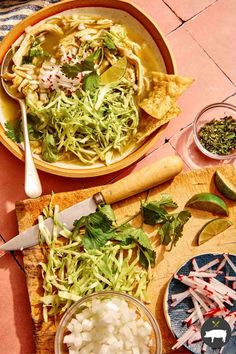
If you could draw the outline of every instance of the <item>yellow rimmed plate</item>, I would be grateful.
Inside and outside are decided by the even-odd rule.
[[[82,14],[97,14],[103,16],[107,16],[120,22],[126,24],[128,23],[134,30],[136,36],[141,36],[153,50],[153,55],[157,56],[160,63],[160,70],[169,74],[175,74],[175,63],[171,52],[161,32],[155,23],[135,5],[129,2],[118,0],[67,0],[47,7],[30,16],[22,21],[13,28],[0,44],[0,64],[6,52],[17,39],[23,34],[26,27],[34,25],[52,16],[70,14],[74,12],[78,12]],[[148,152],[155,144],[160,137],[166,126],[166,124],[148,137],[144,142],[138,145],[128,147],[122,155],[114,159],[113,163],[107,166],[100,163],[95,164],[91,166],[84,166],[74,161],[70,162],[64,162],[48,163],[44,161],[37,156],[34,156],[35,163],[38,169],[52,174],[69,177],[90,177],[108,174],[122,169],[130,165],[138,160]],[[10,110],[10,106],[6,104],[7,97],[1,90],[0,95],[0,111],[1,115],[0,128],[0,141],[5,145],[8,150],[21,160],[24,161],[24,153],[22,147],[15,143],[6,136],[4,128],[4,122],[7,121],[6,110]],[[14,106],[14,101],[10,103]]]

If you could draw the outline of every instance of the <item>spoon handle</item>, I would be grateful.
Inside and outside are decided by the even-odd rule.
[[[33,198],[39,197],[42,193],[42,189],[40,180],[33,160],[29,139],[27,124],[27,119],[26,106],[24,101],[23,100],[19,100],[22,115],[23,129],[24,138],[25,160],[25,192],[28,197]]]

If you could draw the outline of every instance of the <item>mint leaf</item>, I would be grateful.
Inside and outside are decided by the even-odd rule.
[[[85,249],[89,250],[94,249],[99,249],[104,246],[111,236],[109,233],[104,233],[102,230],[102,229],[87,225],[86,228],[86,232],[82,240],[82,243]]]

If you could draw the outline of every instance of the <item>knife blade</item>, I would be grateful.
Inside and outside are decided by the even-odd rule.
[[[152,188],[173,178],[182,171],[182,161],[178,156],[174,155],[172,156],[168,156],[157,161],[135,172],[112,184],[107,186],[100,192],[91,197],[64,210],[59,213],[59,221],[66,224],[68,229],[72,229],[74,220],[78,219],[82,216],[86,216],[96,211],[97,205],[101,203],[112,204]],[[37,245],[39,242],[39,230],[38,225],[35,225],[16,236],[1,246],[0,250],[7,251],[22,250]],[[53,220],[49,218],[43,221],[51,233],[53,226]]]

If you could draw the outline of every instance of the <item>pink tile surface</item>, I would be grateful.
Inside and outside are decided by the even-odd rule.
[[[159,159],[163,158],[170,155],[178,155],[178,154],[174,148],[168,143],[166,143],[151,153],[143,159],[137,163],[132,165],[127,168],[110,182],[114,182],[144,167],[153,163]],[[187,164],[184,163],[183,168],[184,171],[187,171],[189,169],[187,165]]]
[[[185,27],[193,36],[209,55],[232,81],[236,84],[236,75],[235,64],[236,60],[235,39],[236,8],[236,0],[218,0],[215,4],[211,6],[202,13],[196,18],[188,22]]]
[[[225,102],[236,106],[236,92],[235,94],[225,100]]]
[[[235,87],[227,77],[221,72],[217,66],[209,57],[190,34],[182,27],[169,35],[167,37],[169,41],[176,58],[178,72],[180,75],[192,77],[195,81],[187,91],[183,94],[179,100],[179,104],[182,110],[182,114],[170,122],[165,132],[165,137],[169,138],[178,132],[181,128],[186,126],[191,123],[198,112],[206,105],[223,100],[235,92]]]
[[[164,0],[166,4],[168,4],[173,11],[183,20],[185,21],[190,18],[207,8],[209,6],[213,4],[216,0]]]
[[[146,13],[148,15],[154,20],[164,34],[166,34],[170,32],[179,26],[182,22],[165,3],[161,0],[135,0],[129,1],[127,2],[131,2],[136,5],[143,9]]]
[[[32,333],[32,324],[30,312],[30,309],[24,274],[9,253],[0,258],[0,314],[0,354],[31,354],[35,353]]]
[[[236,105],[236,89],[232,82],[236,82],[235,58],[235,36],[236,0],[131,0],[141,8],[156,22],[163,33],[168,34],[167,38],[176,59],[179,74],[193,77],[196,81],[181,98],[179,103],[183,113],[171,122],[162,137],[143,159],[123,170],[107,176],[84,179],[71,179],[39,172],[43,187],[43,194],[73,190],[108,183],[119,179],[152,163],[158,159],[173,154],[181,156],[184,162],[184,171],[217,165],[218,161],[206,158],[196,147],[193,141],[191,123],[198,111],[204,106],[211,103],[224,100]],[[34,354],[34,348],[30,312],[24,274],[14,258],[10,254],[0,255],[0,354]],[[12,155],[4,146],[0,145],[0,159],[1,163],[0,176],[0,199],[1,203],[0,214],[0,232],[6,240],[17,234],[17,225],[14,207],[17,200],[25,199],[24,188],[24,164]],[[199,14],[179,28],[181,21],[177,16],[185,20],[197,14]],[[21,253],[16,253],[17,259],[21,262]],[[236,167],[236,161],[226,161]],[[164,144],[165,138],[171,138],[169,143]]]
[[[194,169],[199,169],[209,167],[213,167],[221,164],[225,164],[229,163],[234,165],[236,168],[236,159],[232,159],[221,161],[212,159],[205,156],[196,146],[193,138],[193,134],[192,125],[190,125],[178,133],[170,139],[170,143],[179,155],[188,166],[191,170]]]

